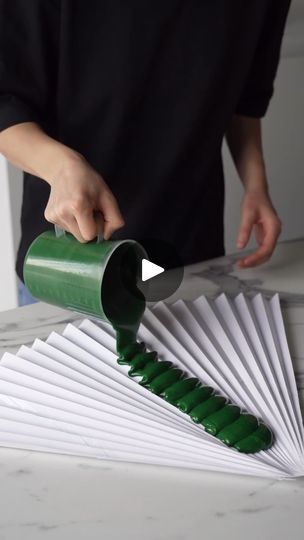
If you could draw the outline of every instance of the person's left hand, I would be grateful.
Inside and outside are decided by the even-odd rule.
[[[258,248],[252,253],[238,260],[237,265],[240,268],[245,268],[257,266],[263,263],[269,259],[273,252],[280,234],[282,225],[280,220],[273,206],[270,198],[266,190],[253,192],[245,192],[241,207],[241,220],[237,240],[237,248],[244,248],[247,244],[254,229]]]

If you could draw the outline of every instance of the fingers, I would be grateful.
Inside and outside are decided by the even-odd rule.
[[[256,225],[257,229],[257,236],[260,240],[260,245],[254,252],[249,255],[238,261],[239,268],[243,268],[254,267],[263,263],[267,261],[271,256],[273,252],[277,242],[279,236],[281,231],[281,224],[280,220],[276,217],[269,217],[269,219],[263,222]]]
[[[45,218],[50,222],[56,224],[68,232],[74,235],[78,241],[83,243],[92,240],[97,234],[97,225],[94,219],[92,210],[88,207],[84,201],[79,202],[75,201],[68,205],[66,204],[56,205],[48,204],[45,211]]]
[[[75,236],[77,240],[83,243],[92,240],[100,235],[104,240],[108,240],[115,231],[124,225],[124,221],[115,198],[110,192],[104,191],[100,197],[99,209],[96,213],[94,207],[97,204],[92,205],[84,198],[72,201],[69,205],[56,205],[56,209],[51,205],[47,205],[45,212],[45,218],[50,222],[58,225]]]
[[[77,222],[75,218],[71,217],[66,220],[64,220],[60,226],[66,231],[72,234],[79,242],[84,243],[86,242],[81,233]]]
[[[244,248],[247,244],[249,240],[252,230],[254,224],[255,216],[254,212],[244,211],[243,210],[242,215],[241,222],[237,238],[237,248]]]
[[[108,240],[114,232],[124,226],[125,223],[116,200],[112,193],[110,191],[104,190],[100,197],[100,211],[102,214],[104,221],[104,225],[103,236],[105,240]]]
[[[78,224],[76,220],[73,216],[71,216],[66,212],[63,216],[62,212],[61,217],[53,210],[46,207],[44,215],[46,220],[52,223],[57,225],[66,231],[71,233],[80,242],[85,242],[85,240],[80,232]]]
[[[98,224],[95,218],[93,209],[89,205],[88,207],[84,201],[81,206],[81,203],[77,208],[73,207],[73,214],[79,228],[79,230],[84,242],[92,241],[98,234]]]

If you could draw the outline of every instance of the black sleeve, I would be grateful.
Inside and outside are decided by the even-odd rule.
[[[58,61],[59,7],[57,0],[0,0],[0,131],[19,123],[30,121],[38,122],[43,126],[48,124],[48,119],[53,113]]]
[[[266,112],[274,90],[274,81],[279,63],[281,46],[286,20],[291,0],[272,0],[270,4],[255,54],[244,88],[236,108],[236,114],[259,118],[264,116]]]

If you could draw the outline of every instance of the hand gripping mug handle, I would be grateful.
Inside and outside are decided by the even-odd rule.
[[[54,228],[56,237],[59,238],[62,236],[66,235],[66,231],[58,225],[56,224],[54,224]],[[98,244],[102,242],[103,242],[103,234],[102,229],[101,220],[98,220],[100,225],[98,234],[96,238],[96,243]]]

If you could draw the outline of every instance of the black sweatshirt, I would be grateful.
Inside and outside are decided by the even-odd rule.
[[[102,175],[117,199],[127,225],[112,238],[161,239],[175,245],[185,264],[223,255],[223,216],[224,194],[221,147],[226,128],[233,114],[262,117],[265,113],[272,94],[289,0],[79,0],[0,0],[0,130],[21,122],[36,121],[52,136],[81,153]],[[24,255],[31,241],[41,232],[52,227],[43,217],[49,194],[49,185],[29,174],[25,174],[22,213],[22,239],[18,254],[17,271],[21,278]]]

